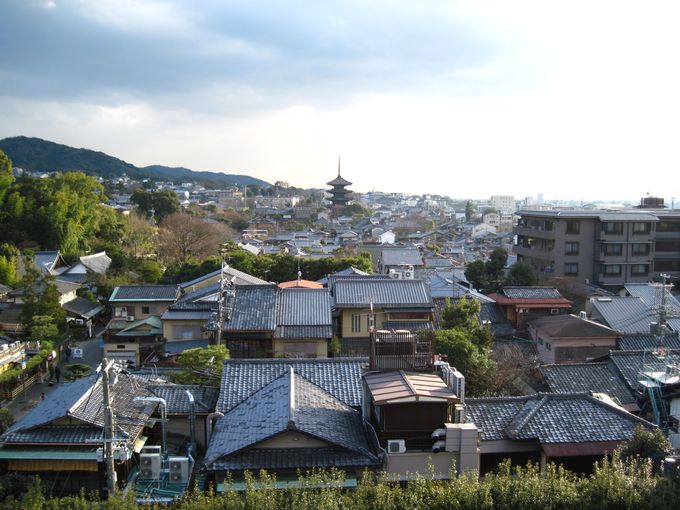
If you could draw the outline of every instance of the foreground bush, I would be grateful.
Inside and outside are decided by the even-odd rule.
[[[179,510],[259,510],[263,509],[356,510],[532,509],[543,510],[572,509],[584,510],[593,509],[655,509],[676,508],[680,497],[680,479],[654,476],[650,462],[634,459],[624,462],[616,458],[599,462],[591,476],[578,476],[558,466],[549,465],[543,475],[535,465],[512,468],[506,463],[495,473],[480,479],[473,475],[453,476],[451,480],[441,481],[423,477],[401,484],[391,482],[383,476],[365,475],[355,490],[342,489],[343,475],[339,471],[313,472],[301,477],[301,488],[275,489],[276,479],[263,471],[258,475],[248,475],[245,480],[246,491],[220,494],[192,492],[170,506],[149,504],[145,508],[175,508]],[[107,501],[92,500],[84,495],[60,498],[45,498],[40,488],[40,483],[37,479],[22,498],[8,497],[1,506],[9,510],[78,510],[121,510],[138,508],[131,494],[118,494]]]

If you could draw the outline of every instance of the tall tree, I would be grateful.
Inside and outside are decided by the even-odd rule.
[[[184,213],[175,213],[166,217],[160,225],[158,245],[161,256],[169,263],[183,263],[193,258],[201,260],[218,252],[220,244],[230,238],[230,233],[225,225],[217,223],[211,223]]]
[[[10,160],[3,151],[0,150],[0,206],[3,202],[4,198],[10,187],[14,181],[14,177],[12,171],[12,164]]]

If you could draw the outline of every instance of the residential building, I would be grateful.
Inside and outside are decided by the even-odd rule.
[[[560,314],[532,318],[527,321],[530,336],[543,363],[563,363],[584,362],[605,355],[611,350],[617,348],[617,342],[620,336],[618,332],[599,323],[569,314]]]
[[[572,303],[561,295],[555,287],[504,287],[496,293],[492,293],[487,296],[499,304],[508,319],[517,330],[525,330],[529,316],[546,315],[556,315],[571,312]]]
[[[514,213],[516,210],[516,202],[514,196],[510,195],[493,195],[490,199],[490,203],[491,207],[495,208],[499,213]]]
[[[616,290],[622,287],[624,283],[646,282],[662,273],[669,274],[673,280],[680,278],[680,211],[637,209],[616,211],[534,211],[524,210],[516,213],[521,217],[516,228],[517,243],[514,249],[519,259],[531,262],[543,276],[566,277],[591,281],[604,287]]]

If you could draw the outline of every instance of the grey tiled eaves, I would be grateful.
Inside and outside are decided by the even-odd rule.
[[[235,359],[225,360],[222,375],[220,395],[217,406],[220,412],[225,413],[232,409],[256,392],[284,373],[292,366],[296,373],[304,377],[351,407],[360,408],[362,389],[361,385],[362,369],[367,363],[367,359],[357,358],[348,359],[332,358],[330,359],[253,359],[249,360]]]
[[[225,279],[229,280],[233,278],[233,283],[236,285],[265,285],[267,282],[249,274],[232,267],[226,267],[224,271]],[[180,286],[184,289],[190,289],[194,285],[198,284],[206,280],[219,276],[221,269],[218,269],[214,271],[190,281],[180,283]]]
[[[636,334],[624,335],[619,341],[618,348],[621,350],[634,350],[655,349],[660,347],[664,347],[670,349],[680,349],[680,334],[677,332],[672,332],[665,335],[664,334],[663,345],[660,345],[660,339],[658,336],[649,334]]]
[[[218,422],[211,438],[205,460],[208,467],[220,458],[228,456],[286,431],[295,431],[337,447],[363,455],[376,462],[375,445],[371,446],[368,441],[359,412],[345,404],[306,379],[296,374],[290,369],[284,373],[227,413]]]
[[[501,292],[502,294],[511,299],[549,299],[562,298],[562,296],[558,290],[552,287],[504,287]]]
[[[10,444],[27,443],[44,445],[57,444],[92,444],[103,441],[103,428],[87,426],[56,425],[50,426],[49,425],[34,429],[9,432],[3,435],[0,441],[5,444]]]
[[[382,326],[382,329],[389,330],[399,330],[420,331],[433,331],[434,327],[430,321],[385,321]]]
[[[545,365],[540,368],[551,392],[562,393],[593,392],[607,394],[622,405],[634,404],[636,400],[625,381],[609,362],[587,363]]]
[[[291,340],[296,339],[331,339],[333,335],[331,324],[326,326],[277,326],[274,334],[274,338]]]
[[[265,468],[270,470],[285,469],[301,469],[324,468],[348,468],[377,467],[381,465],[381,461],[376,458],[370,457],[337,447],[313,448],[279,449],[264,448],[250,449],[219,459],[212,464],[212,469],[221,471],[232,470],[249,470],[253,471]]]
[[[180,290],[178,285],[130,285],[116,287],[109,298],[109,302],[145,301],[168,301],[173,302],[178,299]]]
[[[472,422],[482,429],[482,440],[514,439],[519,440],[538,440],[541,444],[558,443],[576,443],[626,440],[631,438],[635,427],[640,425],[653,430],[654,425],[623,410],[608,404],[584,393],[562,394],[540,394],[528,397],[503,397],[487,399],[467,399],[467,412]]]
[[[275,327],[277,295],[277,285],[249,285],[236,287],[235,292],[234,304],[230,319],[225,326],[225,330],[233,332],[238,331],[274,331]]]
[[[624,285],[626,290],[632,297],[639,297],[646,304],[650,307],[662,305],[662,300],[665,299],[665,304],[668,310],[674,315],[680,315],[680,303],[671,293],[668,289],[665,289],[665,298],[662,297],[661,292],[661,284],[650,284],[646,283],[636,284],[629,283]]]
[[[374,280],[369,278],[364,280],[359,279],[341,280],[335,282],[333,292],[336,308],[346,308],[367,307],[371,305],[383,308],[420,308],[429,309],[433,307],[433,302],[429,290],[422,280]]]

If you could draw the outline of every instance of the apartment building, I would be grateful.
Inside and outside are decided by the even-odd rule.
[[[516,203],[515,199],[513,195],[493,195],[490,199],[490,205],[498,211],[502,213],[514,213],[516,209]]]
[[[654,210],[633,209],[617,211],[554,210],[548,211],[517,211],[520,219],[514,233],[518,236],[514,250],[520,260],[524,260],[533,264],[542,276],[568,277],[590,281],[605,287],[617,289],[627,282],[646,282],[661,273],[669,274],[673,280],[680,279],[680,210]]]

